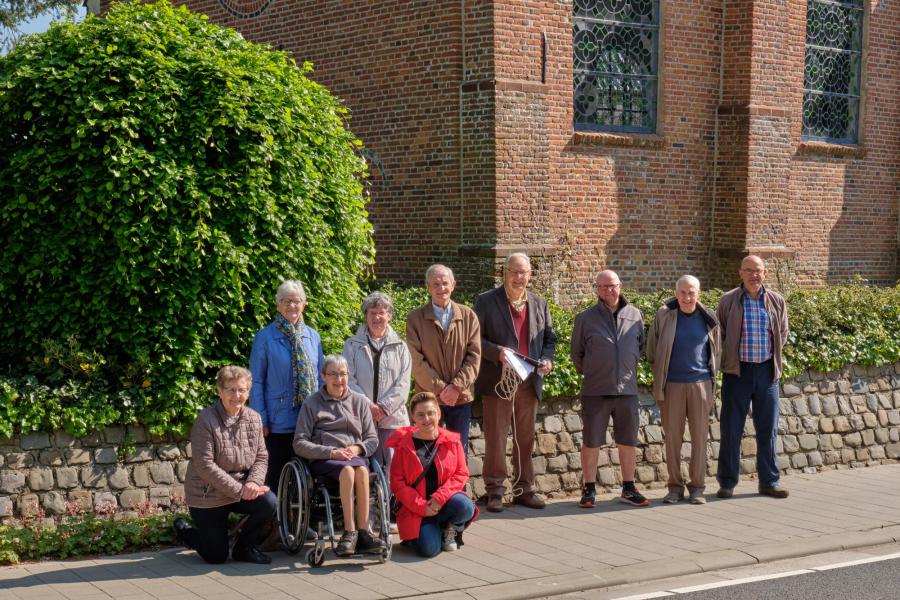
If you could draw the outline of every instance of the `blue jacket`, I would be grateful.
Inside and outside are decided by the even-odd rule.
[[[293,379],[289,339],[272,322],[257,333],[254,339],[250,357],[250,368],[253,379],[249,402],[250,407],[261,415],[263,428],[268,428],[270,433],[294,433],[300,408],[293,405]],[[323,361],[322,340],[317,332],[304,324],[302,338],[309,357],[315,357],[319,383],[319,387],[325,384],[320,375]]]

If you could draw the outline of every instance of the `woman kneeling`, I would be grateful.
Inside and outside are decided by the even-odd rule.
[[[463,491],[469,476],[464,452],[458,434],[438,427],[441,415],[436,395],[425,392],[415,395],[411,400],[411,410],[414,426],[399,429],[386,443],[395,450],[390,476],[392,491],[401,504],[397,517],[400,539],[410,543],[421,556],[432,557],[442,551],[453,551],[462,545],[462,532],[477,516],[477,508]]]
[[[292,447],[297,455],[310,461],[310,470],[314,476],[331,478],[338,481],[345,530],[335,551],[340,557],[359,553],[382,553],[385,542],[372,536],[368,530],[370,481],[367,459],[376,451],[378,440],[367,397],[352,391],[348,384],[349,371],[346,359],[340,355],[329,355],[324,358],[322,372],[326,384],[319,390],[305,399],[301,407],[296,426]]]

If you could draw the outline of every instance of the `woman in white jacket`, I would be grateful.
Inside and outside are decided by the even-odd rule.
[[[406,404],[409,393],[411,369],[411,358],[405,342],[390,325],[393,312],[393,305],[390,297],[381,292],[373,292],[367,296],[362,305],[365,322],[358,330],[356,334],[345,342],[342,354],[348,361],[351,389],[364,395],[369,399],[372,416],[376,426],[380,445],[374,456],[380,461],[388,478],[393,449],[385,447],[385,443],[397,428],[410,425]]]

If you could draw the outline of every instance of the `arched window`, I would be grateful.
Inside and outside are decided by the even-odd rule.
[[[864,10],[862,0],[808,0],[802,135],[804,139],[853,144],[858,141],[859,126]]]
[[[574,58],[574,122],[576,130],[655,132],[657,123],[658,71],[660,16],[660,0],[574,0],[573,36]]]

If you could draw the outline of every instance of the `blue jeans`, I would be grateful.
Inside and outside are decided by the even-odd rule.
[[[735,487],[739,480],[740,466],[740,449],[744,426],[748,411],[752,405],[752,416],[756,434],[757,449],[756,464],[760,486],[776,486],[780,477],[775,448],[779,416],[779,383],[774,378],[774,363],[770,360],[763,363],[740,363],[741,375],[724,374],[722,392],[721,429],[721,439],[718,463],[717,479],[721,487],[730,489]]]
[[[456,432],[460,435],[460,439],[466,459],[468,459],[468,441],[472,410],[472,403],[468,402],[464,404],[456,406],[452,406],[441,405],[441,410],[446,429]]]
[[[475,506],[466,494],[460,492],[453,495],[435,516],[423,518],[421,524],[418,538],[411,541],[412,546],[421,555],[425,557],[434,557],[442,550],[442,534],[444,527],[448,523],[459,531],[474,517]]]

